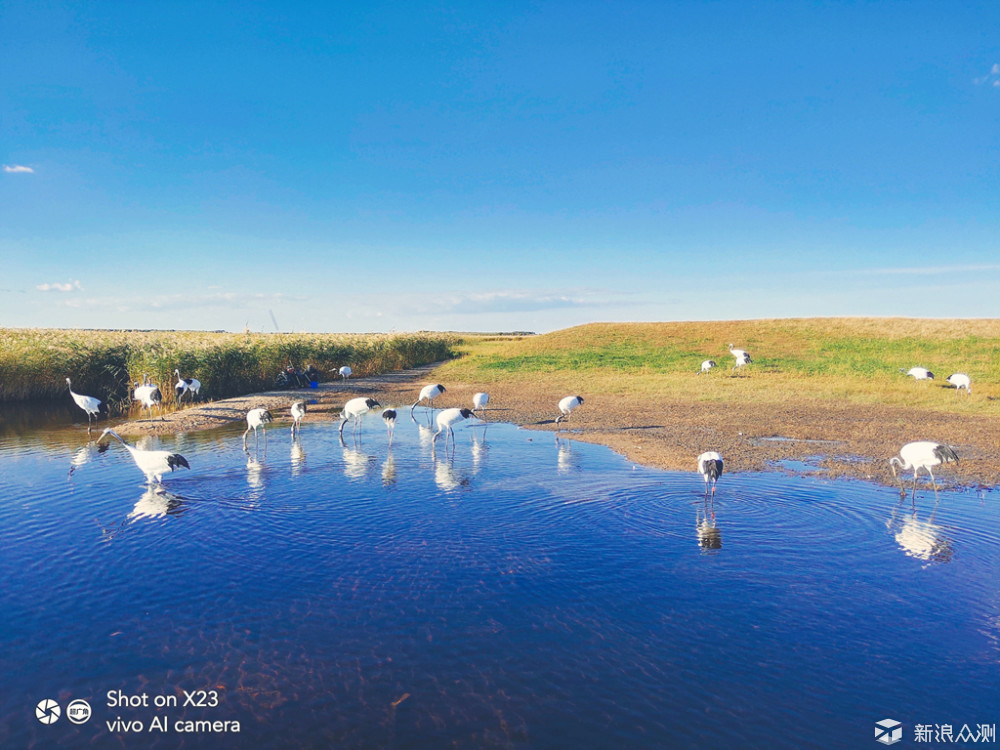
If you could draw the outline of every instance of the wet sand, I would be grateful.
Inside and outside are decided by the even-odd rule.
[[[932,440],[953,445],[961,461],[939,467],[935,474],[941,484],[988,488],[1000,484],[1000,426],[998,419],[903,408],[796,400],[794,396],[779,404],[694,403],[665,400],[651,402],[646,396],[590,394],[581,390],[586,402],[558,426],[556,402],[568,393],[548,391],[545,386],[526,379],[513,383],[489,385],[444,382],[447,391],[434,402],[435,408],[472,407],[472,394],[483,389],[491,395],[485,419],[512,423],[531,429],[551,431],[578,440],[606,445],[636,463],[670,470],[695,471],[697,454],[710,449],[722,453],[728,472],[776,469],[832,477],[855,477],[893,484],[888,461],[907,441]],[[277,421],[291,423],[288,408],[293,401],[314,399],[304,422],[334,422],[347,399],[370,394],[385,407],[411,406],[424,383],[442,382],[434,376],[435,364],[400,372],[321,384],[319,388],[268,392],[192,406],[165,415],[165,420],[135,420],[115,428],[123,435],[160,434],[208,429],[243,420],[246,411],[260,405],[272,411]],[[918,486],[925,486],[924,472]],[[782,462],[796,462],[792,468]],[[907,472],[908,486],[913,472]]]

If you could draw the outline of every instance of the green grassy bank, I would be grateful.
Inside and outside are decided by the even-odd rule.
[[[790,399],[919,406],[967,413],[1000,414],[1000,320],[950,320],[839,318],[707,322],[591,324],[532,337],[466,339],[458,348],[465,355],[443,366],[439,378],[487,384],[527,381],[582,394],[603,392],[697,401],[753,401],[775,403]],[[964,372],[972,377],[972,397],[957,393],[944,380],[954,372]],[[754,363],[734,374],[728,344],[750,351]],[[936,374],[935,382],[916,382],[898,371],[915,366],[927,367]],[[714,359],[720,366],[704,376],[696,375],[703,360]]]

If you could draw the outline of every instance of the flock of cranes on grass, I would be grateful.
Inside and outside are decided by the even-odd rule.
[[[932,441],[916,441],[905,444],[889,462],[893,477],[899,472],[913,470],[913,494],[920,470],[927,472],[936,491],[933,467],[960,460],[952,447]],[[146,450],[129,445],[109,427],[102,434],[97,443],[107,436],[114,437],[127,449],[149,483],[161,482],[163,475],[180,467],[191,468],[185,458],[179,454],[158,450]],[[454,446],[454,426],[481,413],[483,422],[489,395],[483,391],[473,395],[473,408],[445,408],[436,415],[433,443],[444,433],[446,450],[450,438]],[[340,415],[339,435],[342,439],[344,427],[351,421],[353,434],[359,436],[364,415],[382,406],[375,398],[357,397],[346,402]],[[706,498],[715,495],[717,483],[723,472],[724,462],[719,452],[709,451],[697,456],[697,469],[704,481]],[[153,406],[157,407],[162,421],[162,392],[144,373],[142,384],[134,382],[133,397],[152,419]],[[275,420],[266,408],[253,408],[246,413],[247,428],[242,437],[244,450],[247,451],[247,436],[253,430],[256,449],[259,445],[258,429],[264,432],[265,452],[267,443],[266,425]],[[66,381],[73,400],[88,415],[88,433],[94,418],[98,417],[102,403],[98,398],[73,392],[71,380],[67,376]],[[433,401],[447,391],[442,384],[428,384],[421,389],[410,410],[411,419],[416,407],[424,401],[433,414]],[[174,370],[178,380],[175,389],[177,404],[189,392],[193,401],[199,394],[201,383],[195,378],[181,378],[179,370]],[[556,424],[568,419],[571,413],[585,402],[580,395],[569,395],[559,400]],[[307,411],[306,401],[296,401],[291,406],[293,440]],[[753,363],[750,354],[730,343],[728,348],[734,359],[733,371]],[[964,390],[971,396],[971,379],[966,373],[955,373],[945,379],[959,391]],[[396,409],[382,410],[382,418],[392,445],[397,416]],[[916,380],[934,380],[934,373],[922,366],[901,371]],[[706,374],[718,365],[715,360],[704,360],[697,375]],[[348,365],[333,371],[346,380],[353,372]]]

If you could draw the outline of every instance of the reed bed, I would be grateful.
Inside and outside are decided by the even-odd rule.
[[[272,388],[276,374],[289,363],[303,369],[311,364],[321,371],[320,381],[337,378],[336,368],[350,364],[355,376],[365,376],[453,358],[459,335],[428,333],[356,334],[244,334],[209,332],[67,330],[63,329],[0,329],[0,402],[63,398],[67,396],[66,377],[72,378],[74,391],[96,396],[120,410],[130,404],[132,384],[147,376],[161,387],[166,399],[172,399],[175,369],[202,382],[201,400],[225,398]]]

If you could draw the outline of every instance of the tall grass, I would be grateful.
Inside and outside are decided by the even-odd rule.
[[[74,390],[122,406],[129,404],[131,385],[147,375],[166,393],[173,390],[175,369],[202,382],[201,398],[218,399],[271,388],[276,374],[290,363],[303,369],[311,363],[322,372],[321,381],[337,377],[329,371],[348,363],[358,377],[452,358],[459,336],[442,334],[244,334],[187,332],[88,331],[53,329],[0,329],[0,402],[59,398],[67,396],[65,377],[72,378]]]

